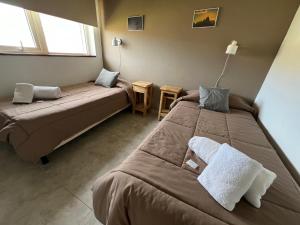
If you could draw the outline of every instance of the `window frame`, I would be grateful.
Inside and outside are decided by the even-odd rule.
[[[68,56],[91,57],[96,57],[97,55],[96,50],[91,45],[91,40],[95,40],[95,29],[93,28],[92,34],[89,30],[89,26],[84,24],[79,24],[83,26],[83,31],[84,31],[82,35],[84,38],[87,53],[63,53],[49,52],[48,50],[46,41],[41,21],[40,16],[38,12],[31,11],[29,10],[23,9],[25,13],[30,31],[32,35],[33,40],[36,46],[37,47],[10,46],[0,45],[0,54],[5,55],[29,55],[52,56]],[[96,42],[94,47],[96,48]],[[91,35],[94,36],[92,39]]]

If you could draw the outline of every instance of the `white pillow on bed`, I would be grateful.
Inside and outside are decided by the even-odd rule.
[[[115,86],[116,83],[119,75],[119,72],[112,72],[107,70],[103,68],[96,81],[95,82],[96,85],[99,85],[110,88],[114,86]]]
[[[17,83],[14,92],[13,103],[32,103],[34,94],[34,85],[27,83]]]
[[[34,98],[39,99],[57,99],[61,97],[61,89],[59,87],[45,86],[34,86]]]

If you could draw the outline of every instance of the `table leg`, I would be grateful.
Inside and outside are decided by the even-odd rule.
[[[160,97],[160,102],[158,116],[158,120],[160,120],[162,108],[163,96],[164,95],[162,90]]]
[[[147,104],[148,96],[148,92],[147,90],[144,94],[144,105],[143,116],[145,116],[147,112]]]
[[[134,91],[133,95],[134,93],[134,101],[132,105],[132,113],[135,114],[135,110],[137,98],[137,95],[135,91]]]

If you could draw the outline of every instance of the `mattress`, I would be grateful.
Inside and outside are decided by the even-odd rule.
[[[178,225],[187,224],[191,225],[210,224],[254,225],[299,224],[300,218],[300,192],[299,188],[258,125],[252,114],[238,107],[231,108],[229,113],[223,113],[199,109],[197,102],[185,101],[180,101],[163,120],[158,126],[128,158],[116,168],[98,179],[93,187],[93,204],[95,215],[103,224],[110,225],[120,224],[125,225]],[[186,144],[194,135],[208,137],[220,143],[228,143],[261,163],[267,168],[275,172],[278,176],[274,183],[262,199],[262,205],[260,209],[255,208],[243,199],[237,204],[233,212],[229,212],[219,205],[199,183],[196,178],[205,168],[206,164],[195,156]],[[191,158],[200,165],[197,169],[190,168],[185,162]]]
[[[42,101],[36,101],[31,104],[13,104],[9,101],[0,101],[0,141],[9,143],[13,146],[17,154],[23,159],[27,161],[34,162],[38,161],[42,156],[46,156],[56,148],[60,143],[92,125],[125,107],[130,103],[132,97],[130,85],[124,81],[119,81],[116,87],[112,88],[107,88],[99,86],[95,86],[93,82],[85,83],[64,87],[62,89],[62,98],[56,100]]]

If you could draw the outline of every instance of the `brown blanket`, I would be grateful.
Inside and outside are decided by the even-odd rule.
[[[127,159],[117,168],[97,180],[93,188],[93,202],[95,215],[103,223],[107,225],[175,225],[213,224],[256,225],[281,225],[285,224],[294,225],[299,224],[300,218],[300,190],[261,130],[250,112],[232,108],[230,113],[222,113],[199,109],[196,102],[180,101],[131,156]],[[206,165],[189,150],[187,144],[189,139],[195,135],[208,137],[222,143],[226,142],[260,162],[267,168],[275,172],[278,176],[274,183],[263,198],[261,209],[256,209],[243,199],[239,202],[233,212],[229,212],[219,205],[197,181],[197,177]],[[184,163],[191,158],[201,166],[196,170],[191,169]]]
[[[132,101],[132,92],[131,85],[125,81],[121,80],[117,83],[116,88],[108,88],[96,86],[92,82],[64,87],[62,89],[62,98],[56,100],[46,101],[37,101],[31,104],[12,104],[11,101],[0,101],[0,141],[6,142],[12,145],[20,157],[25,160],[34,162],[38,161],[41,157],[46,155],[53,151],[55,147],[65,140],[79,132],[112,114],[125,107]]]

